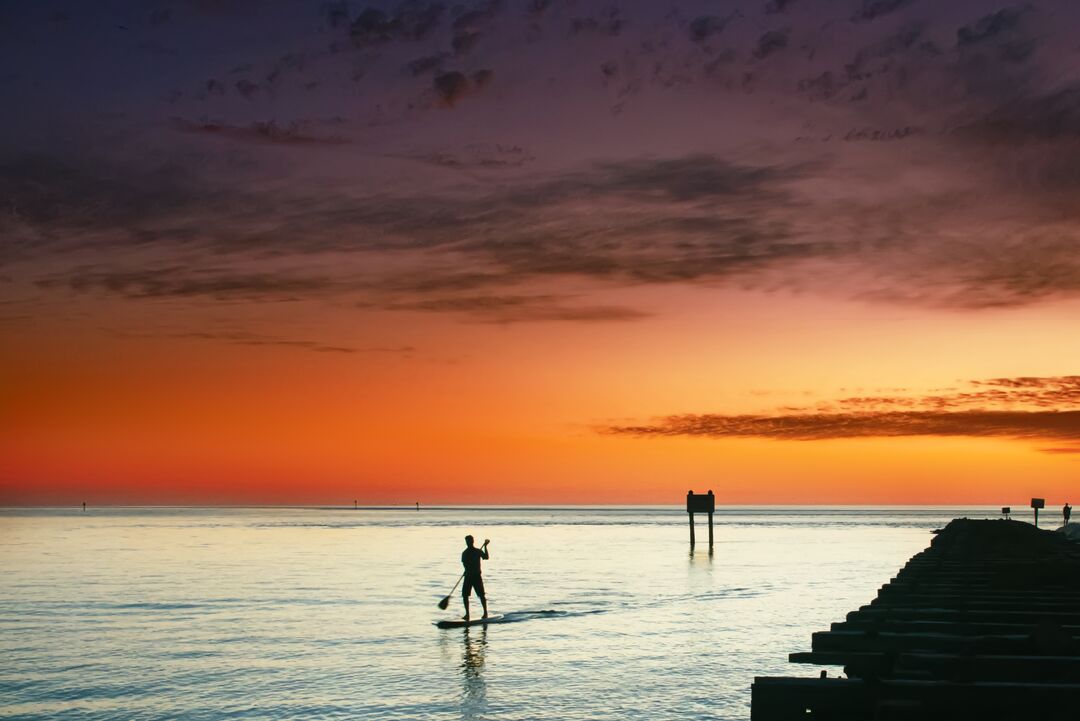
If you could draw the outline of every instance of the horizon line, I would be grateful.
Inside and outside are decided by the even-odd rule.
[[[338,510],[417,510],[416,504],[364,504],[355,506],[319,503],[304,504],[290,503],[268,503],[264,504],[238,503],[102,503],[85,506],[88,510],[94,508],[203,509],[313,509]],[[523,509],[620,508],[684,508],[682,503],[469,503],[462,504],[441,503],[429,505],[420,504],[419,510],[454,510],[475,508],[490,509]],[[716,504],[716,508],[871,508],[1004,508],[1003,504],[974,502],[928,503],[744,503]],[[0,504],[0,509],[6,510],[33,509],[82,509],[82,502],[74,504]],[[1024,510],[1031,510],[1028,504],[1008,507]],[[1047,503],[1048,507],[1063,504],[1056,501]]]

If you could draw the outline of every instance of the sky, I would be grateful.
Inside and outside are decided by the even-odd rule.
[[[687,490],[714,490],[720,503],[1026,504],[1033,495],[1064,504],[1080,475],[1080,6],[1069,0],[1012,3],[966,0],[760,0],[691,2],[555,0],[379,3],[224,0],[11,1],[0,4],[0,466],[0,504],[211,504],[680,503]]]

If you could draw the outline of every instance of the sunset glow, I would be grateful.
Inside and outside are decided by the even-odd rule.
[[[1033,495],[1063,504],[1080,474],[1080,63],[1074,35],[1080,8],[1063,0],[996,8],[982,2],[761,2],[750,3],[479,2],[468,5],[319,3],[116,2],[98,9],[67,1],[0,8],[0,88],[21,110],[4,116],[0,166],[0,504],[270,504],[677,503],[688,489],[714,489],[720,503],[1024,504]]]

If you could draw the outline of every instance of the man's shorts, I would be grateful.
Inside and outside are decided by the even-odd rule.
[[[481,598],[485,598],[485,591],[482,578],[480,577],[475,578],[465,577],[462,592],[463,597],[469,597],[473,589],[475,589],[477,596]]]

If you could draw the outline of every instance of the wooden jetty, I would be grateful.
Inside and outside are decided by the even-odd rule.
[[[810,652],[790,653],[790,662],[843,667],[846,677],[756,677],[752,687],[752,721],[824,720],[829,721],[954,719],[1080,720],[1080,544],[1068,542],[1063,535],[1014,521],[956,519],[938,534],[927,549],[914,556],[869,604],[847,614],[846,620],[812,636]]]

